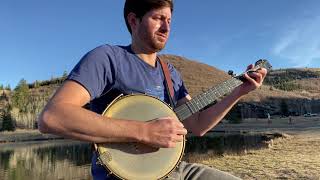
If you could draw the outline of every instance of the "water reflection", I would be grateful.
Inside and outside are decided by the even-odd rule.
[[[22,143],[0,144],[0,179],[10,180],[13,179],[63,179],[90,179],[90,164],[91,152],[92,152],[90,144],[67,140],[61,140],[57,141],[34,142]]]

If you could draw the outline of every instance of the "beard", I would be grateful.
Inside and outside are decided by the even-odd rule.
[[[162,50],[165,46],[167,41],[167,37],[166,39],[162,39],[162,38],[158,36],[160,35],[156,35],[160,33],[160,32],[153,33],[146,31],[140,31],[139,36],[140,38],[148,48],[150,50],[154,52],[158,52]],[[163,32],[162,34],[164,34]],[[168,34],[167,32],[166,34]]]
[[[154,42],[151,44],[152,48],[156,51],[154,52],[159,52],[160,51],[165,47],[166,43],[167,42],[156,42],[152,41]]]

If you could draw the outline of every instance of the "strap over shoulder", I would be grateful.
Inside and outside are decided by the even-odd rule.
[[[167,91],[169,96],[171,106],[174,107],[174,101],[173,103],[174,95],[174,90],[172,82],[170,73],[168,67],[167,62],[163,61],[159,56],[157,57],[161,65],[165,79]]]

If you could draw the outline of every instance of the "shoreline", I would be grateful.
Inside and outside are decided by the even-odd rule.
[[[253,133],[262,135],[279,133],[284,134],[294,135],[304,133],[302,132],[319,131],[320,129],[320,117],[309,118],[299,117],[294,117],[294,124],[288,124],[288,118],[282,118],[272,119],[272,124],[268,124],[266,119],[244,119],[242,123],[238,124],[220,123],[204,136],[224,136],[232,134],[238,135],[248,134]],[[30,130],[20,129],[15,130],[17,131],[4,131],[0,132],[0,144],[9,143],[21,142],[36,141],[55,140],[68,139],[63,137],[51,134],[45,134],[41,133],[38,129]],[[189,134],[186,136],[190,138]]]
[[[20,142],[39,141],[51,140],[55,140],[66,139],[64,138],[56,135],[50,134],[44,134],[42,133],[38,130],[23,130],[19,129],[15,131],[10,131],[0,132],[0,144],[11,143]]]

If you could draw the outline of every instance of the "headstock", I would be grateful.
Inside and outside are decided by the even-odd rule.
[[[247,80],[242,76],[246,73],[250,74],[251,73],[255,72],[262,68],[268,69],[266,70],[269,71],[272,69],[272,65],[267,61],[269,60],[263,59],[259,59],[259,60],[255,62],[255,67],[252,69],[250,69],[243,73],[235,77],[236,78],[242,81],[243,81]]]
[[[259,70],[259,68],[263,68],[267,69],[267,71],[271,70],[272,69],[272,65],[267,61],[269,60],[263,59],[258,59],[260,60],[256,61],[255,65],[255,69],[257,66]]]

